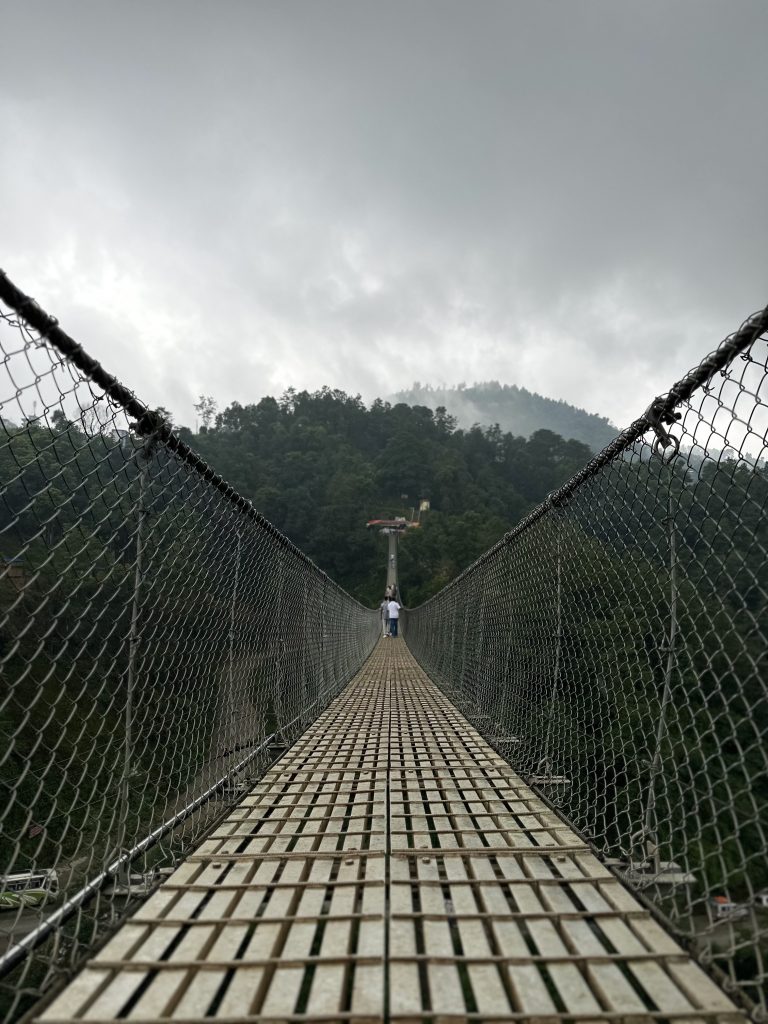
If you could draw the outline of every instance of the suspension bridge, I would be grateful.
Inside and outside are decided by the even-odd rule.
[[[765,449],[768,432],[768,310],[755,315],[479,560],[423,607],[404,610],[402,638],[382,640],[379,615],[352,600],[34,302],[0,273],[0,341],[6,385],[0,396],[0,537],[1,770],[0,841],[0,1018],[61,1024],[77,1021],[431,1021],[760,1021],[766,1019],[768,770],[765,606],[768,599]]]

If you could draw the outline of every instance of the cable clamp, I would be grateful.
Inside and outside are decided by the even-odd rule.
[[[664,425],[673,425],[681,419],[681,414],[665,409],[665,399],[658,396],[645,412],[644,416],[656,436],[652,446],[652,451],[666,464],[670,463],[679,453],[680,439],[667,431]]]
[[[565,506],[567,498],[564,498],[561,493],[561,488],[548,493],[543,503],[549,511],[561,517],[565,514]]]
[[[171,426],[161,411],[147,409],[141,417],[129,423],[130,427],[139,435],[144,438],[144,446],[143,457],[147,460],[151,459],[158,445],[167,440],[172,433]]]

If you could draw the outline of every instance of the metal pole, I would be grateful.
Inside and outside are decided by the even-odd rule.
[[[386,583],[387,588],[393,588],[390,592],[397,595],[399,600],[398,561],[397,563],[398,551],[398,531],[389,528],[388,535],[388,553]]]
[[[555,511],[556,536],[557,540],[556,549],[556,628],[555,635],[556,639],[552,686],[546,730],[543,755],[538,768],[540,776],[553,775],[551,759],[550,755],[552,730],[555,711],[555,706],[559,684],[562,638],[562,547],[561,518]]]
[[[660,860],[655,817],[656,795],[656,778],[661,771],[662,759],[662,746],[667,734],[667,726],[666,717],[671,698],[672,675],[675,661],[675,647],[677,632],[677,612],[678,592],[676,538],[671,492],[668,499],[668,513],[667,518],[670,565],[669,585],[670,589],[670,619],[664,687],[656,735],[656,749],[650,768],[648,795],[643,831],[646,842],[646,856],[653,859],[655,873],[660,871]]]
[[[307,658],[307,651],[309,644],[309,638],[307,626],[308,616],[308,594],[307,579],[304,575],[302,578],[302,627],[300,641],[301,656],[302,704],[302,712],[304,713],[309,701],[308,687]],[[302,725],[308,724],[302,717]]]
[[[456,595],[455,590],[450,593],[452,607],[450,613],[451,617],[450,636],[450,657],[448,671],[448,677],[450,689],[455,689],[454,665],[455,645],[456,623]]]
[[[235,567],[233,579],[230,617],[228,669],[228,685],[226,715],[225,747],[236,748],[237,740],[235,733],[236,725],[234,666],[235,652],[236,618],[241,561],[242,539],[242,531],[238,529],[237,534]]]
[[[325,629],[327,609],[327,585],[324,579],[318,617],[320,649],[319,684],[320,684],[319,695],[324,694],[326,689],[325,641]]]
[[[124,718],[123,767],[120,788],[117,853],[122,853],[126,845],[130,802],[130,782],[133,771],[133,705],[140,637],[139,629],[140,600],[144,571],[145,530],[148,511],[145,506],[145,500],[151,454],[146,444],[140,455],[139,490],[137,510],[136,551],[134,569],[134,579],[129,638],[129,648]],[[127,874],[128,862],[121,867]]]
[[[278,552],[278,587],[277,618],[278,634],[275,638],[277,651],[276,662],[274,704],[277,722],[277,732],[282,741],[286,741],[283,731],[284,710],[283,705],[283,653],[284,641],[282,636],[283,626],[283,601],[284,579],[284,568],[282,552]]]
[[[483,588],[482,593],[481,606],[479,620],[478,642],[476,652],[476,668],[473,687],[475,700],[479,705],[483,691],[482,678],[482,666],[484,651],[486,600],[486,588]],[[489,712],[496,709],[488,708]]]
[[[461,673],[459,687],[462,693],[462,696],[466,697],[465,682],[467,647],[468,611],[466,601],[462,608],[462,646]],[[473,710],[477,710],[475,707]]]

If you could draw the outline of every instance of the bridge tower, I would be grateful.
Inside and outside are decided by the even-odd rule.
[[[387,536],[388,540],[388,552],[387,561],[386,584],[387,592],[394,594],[399,594],[398,567],[397,561],[398,553],[398,541],[402,530],[391,528],[384,528],[381,532]]]
[[[368,528],[379,528],[380,532],[387,536],[388,546],[386,577],[386,583],[387,593],[399,595],[398,558],[398,544],[400,536],[410,527],[419,527],[419,520],[408,520],[404,517],[371,519],[366,524]]]
[[[415,507],[411,509],[410,519],[403,516],[397,516],[390,518],[371,519],[367,523],[367,528],[379,528],[381,533],[388,537],[388,548],[386,578],[386,591],[399,597],[398,546],[400,536],[405,533],[407,529],[420,527],[422,514],[430,510],[430,500],[421,498],[418,508],[418,514]]]

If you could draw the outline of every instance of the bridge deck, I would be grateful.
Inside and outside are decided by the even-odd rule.
[[[382,641],[358,677],[227,818],[36,1019],[49,1024],[123,1019],[147,1021],[401,1021],[601,1020],[744,1021],[731,1002],[560,820],[532,792],[428,680],[400,640]]]

